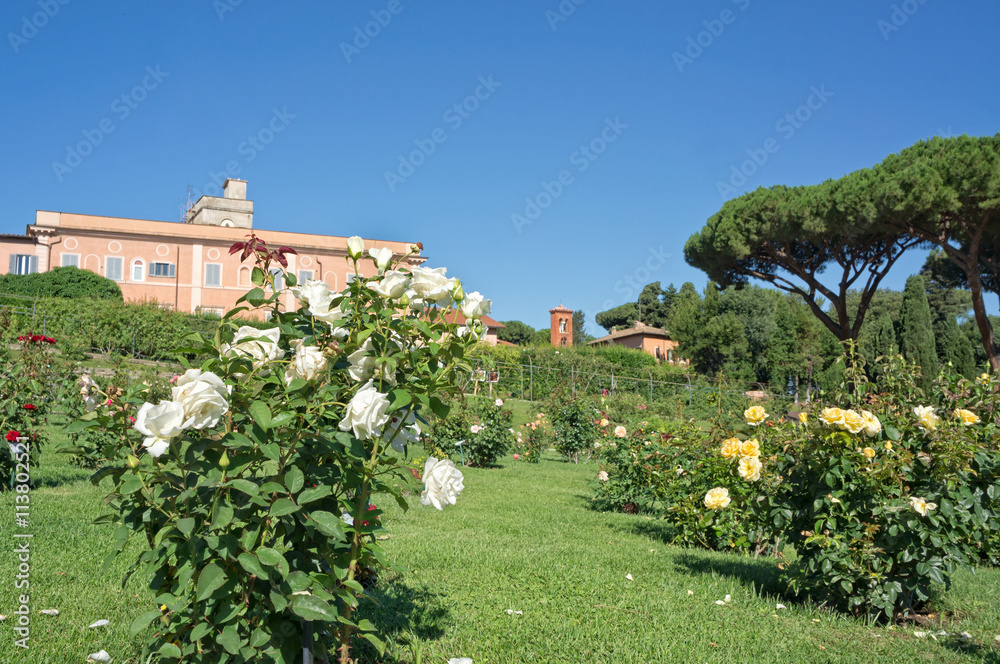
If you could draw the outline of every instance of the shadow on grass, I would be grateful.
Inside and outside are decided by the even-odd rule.
[[[994,647],[990,645],[983,645],[963,642],[959,639],[953,638],[949,638],[940,642],[941,646],[956,653],[972,657],[977,661],[987,664],[1000,664],[1000,648]]]
[[[405,644],[413,637],[422,641],[436,640],[444,636],[446,626],[450,620],[450,614],[443,601],[443,595],[423,588],[415,588],[397,579],[380,582],[369,590],[369,601],[363,601],[357,617],[369,619],[375,625],[375,633],[385,637],[389,643]],[[379,658],[372,647],[364,641],[356,645],[356,656],[363,654],[358,661],[371,661],[392,662],[387,651],[385,658]],[[400,644],[397,649],[401,655],[406,648]]]
[[[734,578],[754,588],[758,594],[781,596],[785,594],[785,589],[780,579],[776,561],[772,559],[758,559],[737,557],[732,555],[723,560],[715,559],[706,554],[700,555],[692,550],[681,554],[676,558],[675,567],[678,572],[692,574],[707,574]]]

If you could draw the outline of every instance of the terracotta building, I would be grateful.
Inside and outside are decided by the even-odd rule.
[[[659,361],[666,361],[670,363],[684,363],[676,354],[677,342],[672,340],[666,330],[644,325],[637,320],[632,327],[620,330],[613,328],[611,334],[591,341],[587,345],[608,345],[615,344],[630,348],[642,350],[652,355]]]
[[[0,269],[17,274],[44,272],[56,267],[73,265],[117,281],[127,300],[154,300],[166,307],[193,313],[225,313],[249,288],[253,258],[242,263],[228,253],[232,243],[244,240],[253,226],[253,202],[247,199],[247,182],[229,178],[224,184],[222,197],[203,196],[188,210],[186,222],[153,221],[44,211],[37,211],[35,223],[27,227],[26,235],[0,235]],[[348,258],[346,237],[263,230],[257,235],[271,246],[289,246],[299,253],[290,256],[288,269],[301,281],[319,278],[338,291],[354,277]],[[364,240],[365,248],[390,247],[397,256],[409,253],[411,242]],[[374,265],[367,259],[360,264],[365,277],[374,274]],[[410,266],[422,264],[427,258],[416,254],[406,260]],[[286,293],[284,305],[290,308],[296,307],[293,295]]]
[[[552,347],[573,346],[573,322],[572,317],[573,311],[560,304],[558,307],[549,310],[550,316],[550,339]]]

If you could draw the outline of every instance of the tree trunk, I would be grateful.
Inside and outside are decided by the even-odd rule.
[[[972,298],[973,308],[977,325],[981,335],[983,346],[990,363],[991,371],[996,374],[1000,368],[1000,351],[995,343],[993,330],[986,311],[983,295],[983,288],[978,270],[972,269],[967,272]]]

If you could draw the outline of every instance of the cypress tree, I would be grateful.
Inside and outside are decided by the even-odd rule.
[[[910,362],[914,362],[921,367],[921,375],[917,385],[929,394],[931,385],[937,374],[938,368],[936,347],[930,310],[923,278],[917,274],[907,279],[904,291],[902,308],[900,344],[903,355]]]
[[[975,377],[974,349],[969,339],[959,328],[956,317],[952,315],[948,315],[935,322],[934,328],[939,361],[944,365],[951,364],[952,370],[956,373],[971,379]]]
[[[867,369],[869,376],[872,380],[878,380],[879,374],[875,362],[877,358],[890,356],[899,352],[892,318],[887,311],[883,311],[871,323],[871,327],[865,325],[860,336],[861,350],[867,362]]]

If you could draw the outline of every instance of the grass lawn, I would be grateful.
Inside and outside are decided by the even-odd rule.
[[[596,466],[564,464],[550,452],[535,466],[504,459],[496,469],[465,469],[466,488],[457,505],[442,512],[418,504],[415,484],[408,513],[384,500],[387,550],[403,572],[384,572],[365,611],[390,638],[385,662],[413,662],[413,651],[423,649],[423,663],[442,664],[452,657],[471,657],[476,664],[544,662],[727,662],[1000,662],[1000,570],[980,569],[975,576],[963,573],[942,600],[943,630],[972,633],[971,645],[952,639],[917,638],[912,627],[883,628],[778,598],[774,562],[672,547],[662,541],[660,524],[643,517],[590,511],[588,486]],[[63,457],[47,454],[36,475],[41,485],[31,493],[31,649],[15,648],[12,618],[0,623],[0,663],[82,663],[87,654],[104,648],[117,664],[140,663],[140,641],[127,636],[132,619],[153,606],[142,579],[134,578],[122,588],[121,579],[136,549],[102,573],[102,560],[111,547],[111,528],[89,525],[101,513],[104,490],[86,483],[87,472],[68,467]],[[14,582],[16,562],[12,544],[13,495],[0,495],[3,552],[0,556],[0,614],[11,615],[16,608]],[[108,627],[87,629],[98,618],[112,621]],[[56,618],[37,614],[48,607],[61,610]],[[728,593],[732,601],[717,606]]]

